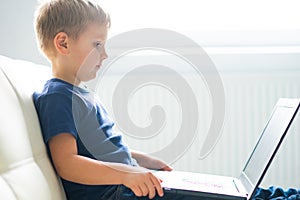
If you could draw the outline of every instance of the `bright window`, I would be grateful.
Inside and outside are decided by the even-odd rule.
[[[227,45],[285,45],[300,45],[300,11],[299,13],[300,4],[300,0],[282,0],[278,1],[262,0],[254,0],[250,1],[242,0],[180,0],[153,0],[149,1],[143,0],[127,0],[125,1],[115,0],[100,1],[104,8],[111,14],[112,22],[111,35],[126,31],[141,28],[162,28],[180,32],[189,36],[204,45],[212,46]]]

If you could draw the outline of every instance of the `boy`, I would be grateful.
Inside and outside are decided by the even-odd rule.
[[[36,13],[36,34],[41,50],[51,62],[53,78],[47,81],[42,92],[33,94],[34,101],[39,117],[45,143],[54,166],[62,181],[68,199],[106,199],[143,199],[147,198],[168,199],[168,195],[172,199],[176,199],[169,194],[164,195],[160,180],[148,169],[172,171],[171,167],[159,160],[138,152],[130,151],[122,139],[121,135],[114,133],[112,129],[114,124],[110,119],[102,105],[93,99],[93,94],[79,86],[81,82],[93,79],[101,66],[103,60],[107,58],[104,45],[107,37],[107,32],[110,25],[110,17],[98,5],[88,0],[51,0],[41,5]],[[87,146],[85,141],[94,141],[98,144]],[[97,148],[97,155],[89,153],[92,148]],[[135,159],[139,166],[135,166]]]
[[[104,46],[110,24],[110,17],[98,5],[88,0],[52,0],[41,5],[36,14],[36,33],[40,47],[43,52],[51,62],[53,78],[46,83],[42,93],[35,93],[33,97],[38,113],[46,145],[54,165],[62,181],[68,199],[88,200],[93,199],[113,200],[154,198],[159,199],[193,199],[192,197],[174,196],[170,194],[163,194],[159,179],[145,168],[171,171],[173,169],[160,160],[129,150],[122,140],[121,135],[116,134],[112,131],[113,123],[100,103],[95,102],[91,93],[79,87],[80,82],[93,79],[101,66],[102,61],[107,58]],[[255,199],[288,198],[299,199],[299,190],[292,189],[285,191],[279,188],[271,187],[267,190],[258,189]],[[97,148],[97,155],[89,153],[93,148]],[[136,160],[141,167],[134,166]],[[94,147],[94,141],[89,142],[95,138],[97,139]],[[88,146],[85,144],[93,144]]]

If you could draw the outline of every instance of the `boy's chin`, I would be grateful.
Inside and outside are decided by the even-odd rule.
[[[81,82],[86,82],[91,81],[96,78],[97,74],[98,73],[92,73],[94,74],[90,74],[87,76],[83,77],[79,79]]]

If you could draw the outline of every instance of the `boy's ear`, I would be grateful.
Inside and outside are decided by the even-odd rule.
[[[57,33],[54,39],[54,46],[57,51],[61,54],[65,55],[69,53],[68,45],[69,39],[68,35],[64,32],[61,32]]]

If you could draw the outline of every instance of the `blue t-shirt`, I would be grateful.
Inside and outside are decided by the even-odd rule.
[[[48,141],[53,137],[62,133],[68,133],[73,135],[77,142],[78,154],[84,156],[102,161],[122,163],[132,165],[132,160],[131,155],[127,146],[122,139],[123,136],[113,131],[114,122],[109,117],[106,111],[100,102],[96,100],[95,95],[87,90],[73,85],[62,80],[54,78],[50,80],[46,83],[42,92],[40,93],[34,92],[33,97],[38,114],[42,130],[44,141],[48,148]],[[95,186],[79,184],[68,181],[62,179],[62,180],[67,196],[75,196],[82,199],[92,195],[94,197],[100,195],[105,186]]]

